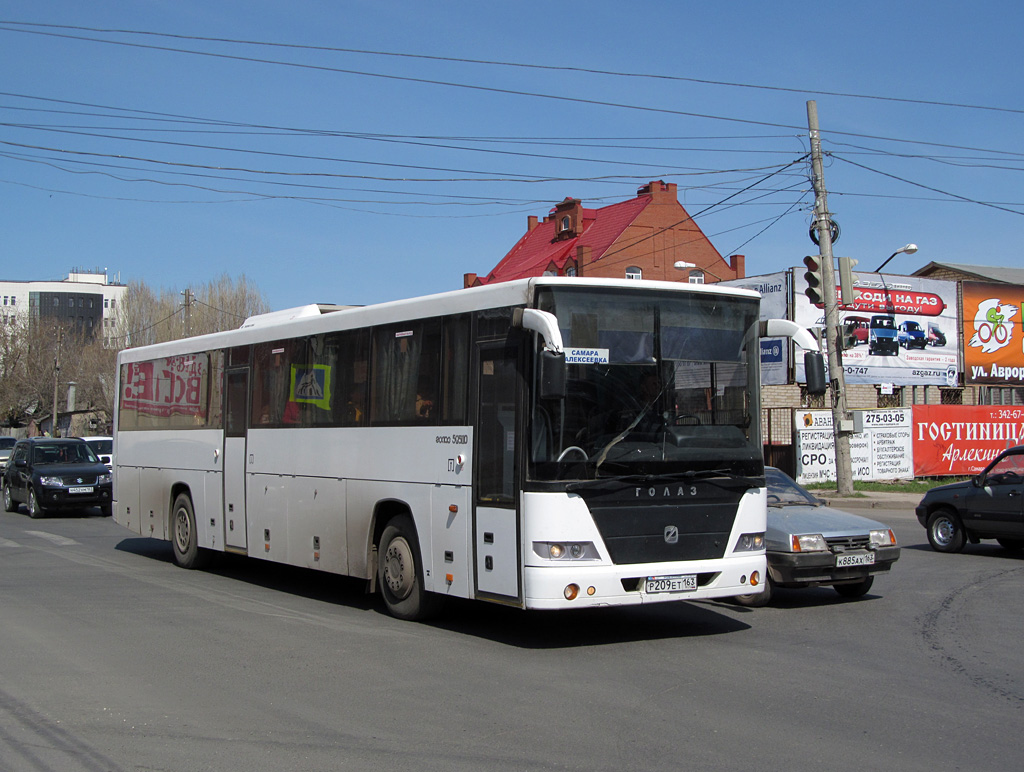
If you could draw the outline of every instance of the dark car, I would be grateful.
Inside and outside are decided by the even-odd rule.
[[[898,344],[908,349],[915,347],[923,349],[926,347],[927,343],[925,332],[918,322],[909,320],[901,323],[898,329]]]
[[[826,506],[779,469],[767,467],[768,511],[766,538],[767,562],[767,579],[763,593],[740,596],[735,600],[745,606],[764,606],[770,602],[775,587],[801,588],[831,585],[841,596],[853,598],[862,596],[870,590],[876,573],[888,571],[901,553],[892,530],[882,523]]]
[[[21,503],[26,504],[31,518],[41,517],[52,510],[100,506],[104,515],[110,516],[112,501],[112,474],[87,443],[77,438],[64,439],[32,438],[17,442],[3,476],[3,498],[6,511],[15,512]]]
[[[871,319],[869,333],[869,355],[899,355],[899,344],[897,338],[897,331],[894,317],[889,315],[873,315]]]
[[[969,480],[936,487],[927,492],[916,509],[917,519],[927,530],[928,541],[935,551],[950,553],[961,551],[967,542],[977,543],[982,539],[995,539],[1003,548],[1018,551],[1024,548],[1024,446],[1017,446],[1003,452],[981,473]]]

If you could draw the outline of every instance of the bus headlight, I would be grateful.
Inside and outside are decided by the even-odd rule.
[[[811,534],[809,535],[793,535],[791,544],[793,552],[813,552],[828,551],[829,549],[824,537],[820,534]]]
[[[765,549],[765,536],[763,532],[755,533],[742,534],[734,548],[734,552],[761,551]]]
[[[600,559],[595,546],[592,542],[533,542],[533,550],[539,557],[550,560],[566,561],[583,560],[595,560]]]

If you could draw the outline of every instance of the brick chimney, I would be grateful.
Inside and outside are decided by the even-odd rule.
[[[652,203],[673,203],[677,202],[677,185],[673,183],[666,183],[663,181],[660,180],[656,181],[652,181],[638,189],[637,196],[651,195]]]
[[[529,215],[527,219],[528,219],[527,228],[527,232],[531,232],[536,228],[538,224],[538,220],[537,216],[533,215]]]
[[[730,267],[734,270],[736,279],[745,278],[745,256],[741,254],[737,254],[729,257]]]

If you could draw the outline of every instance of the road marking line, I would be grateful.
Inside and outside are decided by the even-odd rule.
[[[21,545],[16,542],[2,538],[0,538],[0,547],[20,547]]]
[[[80,544],[76,540],[55,534],[37,531],[26,531],[25,533],[39,537],[48,541],[58,546],[71,546]]]

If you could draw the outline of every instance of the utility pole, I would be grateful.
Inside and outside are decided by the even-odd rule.
[[[52,412],[52,422],[51,437],[58,437],[58,394],[60,378],[60,351],[62,343],[63,329],[58,329],[57,343],[54,355],[54,386]]]
[[[826,328],[826,341],[832,400],[832,417],[835,451],[838,495],[853,495],[852,465],[845,382],[842,358],[842,342],[839,325],[831,229],[832,221],[827,206],[827,194],[824,182],[818,118],[816,102],[812,100],[807,102],[807,111],[812,160],[813,184],[815,195],[815,212],[814,219],[822,261],[821,269]]]
[[[192,326],[191,321],[191,314],[192,298],[190,289],[186,288],[186,290],[182,293],[185,297],[184,306],[184,327],[185,337],[191,337],[192,332],[191,331]]]

